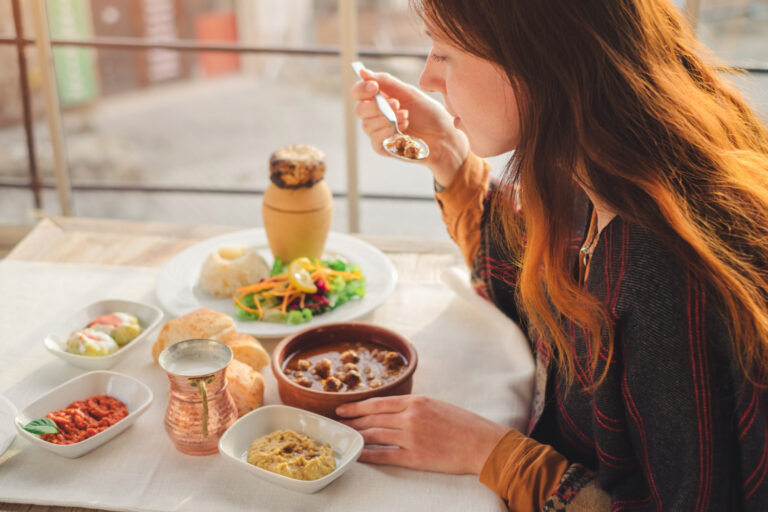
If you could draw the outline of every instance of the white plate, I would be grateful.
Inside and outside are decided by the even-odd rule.
[[[146,385],[131,377],[119,373],[104,371],[94,371],[76,377],[45,394],[27,406],[16,416],[15,423],[19,435],[39,447],[68,458],[77,458],[102,445],[129,427],[149,406],[153,398],[152,392]],[[106,394],[121,400],[127,407],[129,415],[96,435],[77,443],[66,445],[58,445],[44,441],[37,435],[25,431],[18,424],[24,425],[33,420],[43,418],[49,413],[67,407],[70,403],[100,394]]]
[[[271,405],[259,408],[245,415],[229,428],[219,441],[219,451],[225,459],[240,468],[276,485],[303,493],[314,493],[325,487],[344,473],[360,457],[364,444],[363,437],[356,430],[323,416],[299,409],[282,405]],[[333,450],[336,461],[336,467],[333,472],[319,479],[310,481],[297,480],[262,469],[247,462],[247,453],[252,442],[262,436],[282,429],[289,429],[307,436],[321,443],[328,443]]]
[[[4,453],[11,444],[15,438],[14,419],[17,413],[16,407],[7,398],[0,394],[0,457]]]
[[[162,269],[156,281],[156,294],[162,306],[174,316],[180,316],[200,308],[205,307],[233,316],[239,332],[270,337],[284,336],[314,325],[347,321],[360,317],[378,307],[393,291],[397,280],[397,274],[393,264],[381,251],[367,243],[347,235],[330,232],[325,248],[325,256],[342,256],[351,263],[359,265],[366,280],[366,294],[362,299],[350,301],[334,310],[315,317],[310,322],[296,325],[240,320],[236,317],[236,308],[231,299],[213,297],[198,287],[199,274],[205,260],[210,253],[224,245],[243,245],[255,247],[271,266],[273,260],[264,229],[258,228],[213,237],[186,249],[171,260]]]
[[[144,303],[115,299],[108,299],[91,304],[55,326],[51,333],[44,340],[44,345],[48,351],[64,360],[71,365],[88,370],[104,370],[110,368],[142,342],[160,323],[163,317],[162,311],[157,307]],[[143,331],[133,340],[113,353],[105,356],[88,356],[66,352],[66,343],[71,333],[85,328],[88,323],[100,316],[114,312],[123,312],[136,316]]]

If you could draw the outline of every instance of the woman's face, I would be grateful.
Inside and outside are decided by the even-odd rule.
[[[482,157],[493,156],[515,149],[519,141],[519,117],[515,91],[503,71],[497,65],[459,49],[435,34],[429,34],[433,42],[433,46],[419,81],[419,86],[426,91],[439,93],[443,96],[447,110],[454,118],[454,126],[466,133],[473,152]]]

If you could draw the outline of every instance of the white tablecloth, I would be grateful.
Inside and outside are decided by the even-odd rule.
[[[153,390],[155,397],[150,408],[132,427],[102,447],[78,459],[66,459],[35,447],[18,437],[0,461],[0,501],[88,507],[118,510],[206,511],[215,510],[367,510],[468,510],[479,511],[504,509],[503,503],[473,476],[457,476],[357,463],[346,474],[317,494],[305,495],[275,487],[226,463],[219,455],[201,457],[187,456],[176,451],[162,428],[168,384],[165,374],[153,362],[150,352],[153,335],[112,369],[140,379]],[[419,366],[414,377],[414,393],[427,394],[465,407],[494,421],[524,429],[527,419],[533,364],[521,333],[511,322],[458,297],[444,283],[422,284],[399,283],[393,296],[377,310],[361,320],[384,324],[410,338],[419,352]],[[47,353],[42,342],[49,324],[94,301],[106,298],[123,298],[156,303],[153,291],[157,270],[152,269],[2,261],[0,265],[0,391],[20,408],[59,384],[84,372]],[[274,377],[265,369],[266,403],[279,403]]]

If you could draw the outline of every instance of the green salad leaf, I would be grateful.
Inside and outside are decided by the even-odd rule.
[[[347,274],[347,275],[331,275],[317,281],[318,289],[315,293],[306,293],[301,296],[301,306],[298,297],[290,298],[288,310],[283,314],[281,306],[283,300],[282,295],[272,295],[269,289],[247,294],[236,299],[236,316],[242,320],[284,323],[294,325],[309,322],[316,316],[332,310],[351,300],[359,299],[365,296],[367,284],[359,266],[351,264],[343,258],[314,260],[313,268],[324,267],[330,270]],[[281,259],[275,257],[270,273],[270,278],[276,277],[283,282],[277,286],[288,287],[290,280],[288,273],[290,265],[286,265]],[[352,278],[348,274],[357,274]]]

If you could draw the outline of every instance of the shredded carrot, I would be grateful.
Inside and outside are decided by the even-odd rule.
[[[264,317],[265,310],[260,301],[265,300],[270,305],[267,309],[279,311],[284,315],[288,313],[288,309],[297,298],[300,309],[305,309],[308,295],[312,295],[299,289],[294,286],[287,272],[278,274],[249,285],[238,288],[233,298],[236,305],[245,312],[253,314],[258,314],[260,319]],[[314,259],[312,263],[305,267],[312,281],[318,284],[322,281],[323,288],[330,292],[334,290],[332,282],[340,278],[347,282],[364,279],[359,269],[352,272],[336,270],[323,265],[322,260]],[[252,295],[255,308],[246,306],[243,301],[248,295]]]
[[[254,309],[247,306],[240,301],[239,298],[234,298],[235,303],[244,310],[249,313],[261,313],[260,308],[258,309]],[[258,301],[255,301],[256,304],[258,304]]]
[[[283,300],[281,310],[284,315],[286,312],[286,308],[295,297],[291,295],[286,295]]]

